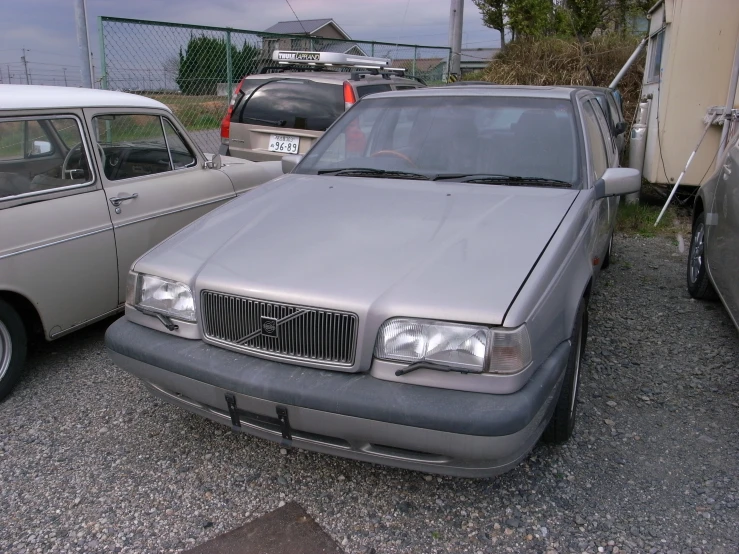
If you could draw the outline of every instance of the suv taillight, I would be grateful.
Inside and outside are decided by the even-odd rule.
[[[243,79],[237,86],[233,93],[226,113],[221,123],[221,129],[220,133],[221,137],[221,143],[227,145],[229,144],[230,128],[230,123],[234,107],[240,93],[243,82]]]
[[[356,97],[355,92],[352,86],[348,81],[344,81],[343,86],[343,93],[345,105],[345,110],[350,108],[356,101]]]

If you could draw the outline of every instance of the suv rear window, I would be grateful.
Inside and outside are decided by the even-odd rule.
[[[382,92],[386,92],[391,90],[391,86],[388,84],[377,84],[373,85],[365,85],[357,87],[357,93],[359,98],[363,97],[370,94]]]
[[[237,110],[235,122],[247,124],[319,131],[325,131],[344,111],[343,89],[340,83],[336,84],[320,83],[296,79],[283,79],[268,82],[255,88],[250,83],[241,105]]]

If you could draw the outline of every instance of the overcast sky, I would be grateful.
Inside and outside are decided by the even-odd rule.
[[[24,67],[21,63],[22,47],[27,49],[26,56],[33,83],[63,84],[65,72],[69,84],[79,84],[79,59],[74,18],[74,0],[2,0],[2,17],[0,21],[0,72],[3,82],[7,84],[9,72],[12,82],[25,81]],[[353,39],[430,45],[448,45],[449,0],[289,0],[300,19],[333,18]],[[294,16],[285,0],[87,0],[90,42],[94,52],[95,64],[99,68],[97,17],[101,15],[258,30],[263,30],[279,21],[293,20]],[[471,0],[464,0],[464,48],[498,47],[498,31],[483,27],[478,11]]]

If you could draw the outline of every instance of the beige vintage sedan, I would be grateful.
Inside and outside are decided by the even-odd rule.
[[[55,339],[122,310],[126,295],[126,277],[133,262],[143,253],[200,216],[256,186],[282,174],[279,162],[260,162],[205,156],[170,110],[161,103],[145,97],[109,91],[40,86],[0,85],[0,400],[7,395],[20,377],[30,333],[42,332],[47,341]]]

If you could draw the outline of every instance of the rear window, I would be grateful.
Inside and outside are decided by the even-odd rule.
[[[249,86],[237,115],[238,123],[294,129],[303,129],[317,131],[324,131],[344,112],[343,87],[339,84],[316,83],[311,81],[294,79],[274,80],[257,87]]]
[[[359,99],[370,94],[390,91],[392,87],[388,84],[378,84],[374,85],[366,85],[357,87],[357,92]]]

